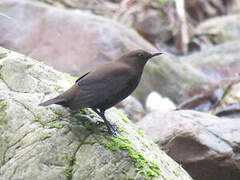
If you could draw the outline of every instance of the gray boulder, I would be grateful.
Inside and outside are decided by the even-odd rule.
[[[175,160],[183,165],[183,166],[195,180],[240,180],[240,163],[239,159],[240,155],[239,153],[240,145],[240,123],[239,119],[220,118],[206,113],[202,113],[188,110],[188,111],[158,112],[154,112],[149,114],[141,121],[137,125],[159,145],[163,149]]]
[[[202,51],[180,58],[181,60],[190,64],[194,67],[201,71],[208,76],[209,80],[213,80],[216,82],[218,82],[222,80],[232,80],[229,78],[236,78],[240,72],[240,41],[238,40],[233,40],[235,41],[231,41],[220,44],[213,47],[209,47],[207,48]]]
[[[26,56],[1,48],[0,51],[0,117],[0,180],[30,180],[34,179],[43,180],[58,180],[71,179],[75,180],[84,179],[150,179],[167,179],[190,180],[191,178],[181,167],[163,152],[142,133],[124,116],[120,113],[117,109],[113,108],[107,111],[107,118],[112,122],[116,124],[121,132],[118,138],[109,136],[105,126],[99,125],[95,122],[100,121],[90,110],[86,109],[77,112],[73,112],[66,108],[56,105],[45,107],[37,106],[41,102],[55,96],[73,84],[75,79],[70,76],[56,71]]]
[[[204,21],[199,24],[196,29],[196,33],[199,34],[207,34],[210,36],[208,36],[214,44],[217,44],[233,40],[239,39],[240,35],[240,14],[231,14],[233,15],[229,15],[212,18]]]

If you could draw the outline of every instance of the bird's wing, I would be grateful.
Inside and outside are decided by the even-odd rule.
[[[91,74],[91,73],[86,76],[81,80],[77,82],[79,89],[71,101],[71,103],[77,107],[82,108],[89,107],[93,107],[103,103],[109,102],[110,103],[113,101],[108,98],[112,98],[112,99],[116,98],[120,100],[121,100],[121,97],[126,96],[130,93],[129,86],[133,87],[135,85],[131,85],[131,83],[134,83],[131,75],[130,75],[128,70],[119,68],[114,71],[109,70],[103,71],[99,73],[98,72]]]

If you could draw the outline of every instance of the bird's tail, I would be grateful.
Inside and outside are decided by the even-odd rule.
[[[47,106],[53,104],[61,104],[65,101],[64,100],[63,98],[53,98],[55,99],[51,99],[42,103],[39,104],[39,106]]]

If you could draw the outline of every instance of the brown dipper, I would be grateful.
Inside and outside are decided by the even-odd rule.
[[[98,114],[104,121],[108,129],[108,131],[111,135],[116,136],[117,127],[109,122],[106,118],[104,114],[105,110],[115,105],[131,94],[136,88],[140,80],[144,67],[144,66],[149,59],[162,53],[151,54],[143,50],[136,50],[128,53],[120,57],[118,60],[105,64],[91,72],[89,72],[80,77],[72,87],[58,96],[38,105],[43,106],[47,106],[53,104],[58,104],[71,109],[75,109],[90,108]]]

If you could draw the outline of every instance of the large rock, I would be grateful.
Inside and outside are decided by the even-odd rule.
[[[240,146],[240,123],[239,119],[225,119],[203,113],[192,111],[174,111],[172,112],[154,112],[149,114],[141,121],[137,125],[158,144],[161,148],[165,149],[168,155],[183,165],[194,179],[199,180],[240,180],[240,156],[239,152]]]
[[[42,107],[38,106],[39,103],[58,94],[71,85],[75,81],[70,76],[58,72],[38,62],[19,54],[2,49],[0,49],[0,110],[0,180],[17,180],[21,179],[28,180],[32,179],[47,180],[74,179],[72,180],[87,179],[162,179],[173,179],[186,180],[191,179],[181,167],[164,153],[158,149],[156,145],[149,140],[125,117],[117,109],[110,109],[107,113],[107,118],[112,122],[116,124],[121,132],[118,139],[108,135],[105,126],[96,125],[96,115],[86,109],[78,112],[73,112],[56,104],[48,107]]]
[[[215,84],[206,91],[202,91],[197,94],[196,93],[190,98],[185,101],[178,106],[179,108],[188,109],[194,109],[200,111],[208,111],[213,110],[215,114],[221,111],[229,110],[232,111],[240,108],[235,105],[229,108],[230,107],[222,107],[226,104],[231,104],[224,102],[220,102],[223,97],[228,93],[229,87],[233,84],[239,79],[240,69],[240,40],[234,40],[211,47],[209,47],[199,52],[186,56],[180,58],[180,61],[187,63],[199,70],[207,76],[210,81],[215,81]],[[223,106],[217,110],[214,109],[219,105]],[[238,95],[236,93],[233,97],[237,100]]]
[[[158,50],[140,37],[136,32],[113,21],[97,16],[93,15],[76,10],[69,10],[59,9],[39,3],[22,0],[0,0],[0,11],[8,15],[10,18],[0,16],[0,33],[1,35],[0,44],[4,46],[35,58],[48,64],[59,70],[79,75],[91,68],[114,59],[123,53],[133,49],[141,48],[151,52],[157,52]],[[164,52],[163,56],[154,58],[145,69],[144,77],[140,86],[134,94],[143,102],[150,91],[156,90],[164,96],[168,96],[173,100],[178,103],[195,93],[201,91],[205,90],[214,82],[210,82],[204,74],[184,63],[179,62],[176,57]]]
[[[70,10],[58,9],[41,3],[28,1],[24,0],[20,1],[16,0],[2,0],[0,3],[0,11],[11,17],[8,18],[0,16],[1,25],[0,30],[1,37],[0,44],[9,49],[12,49],[23,54],[30,56],[51,66],[61,71],[79,75],[98,65],[109,61],[115,59],[124,52],[135,49],[142,48],[151,51],[156,51],[156,49],[137,35],[134,31],[127,28],[111,20],[77,10]]]
[[[204,21],[197,26],[196,31],[197,34],[206,34],[210,35],[208,37],[212,40],[214,44],[217,44],[233,40],[239,39],[240,35],[240,14],[232,14],[234,15],[230,15],[212,18],[205,21]]]
[[[208,76],[208,78],[217,81],[225,80],[225,81],[231,78],[235,78],[239,76],[240,70],[240,41],[238,40],[234,40],[236,41],[231,41],[217,45],[213,47],[209,47],[201,51],[188,56],[182,57],[181,60],[189,63],[194,67],[200,70]]]

